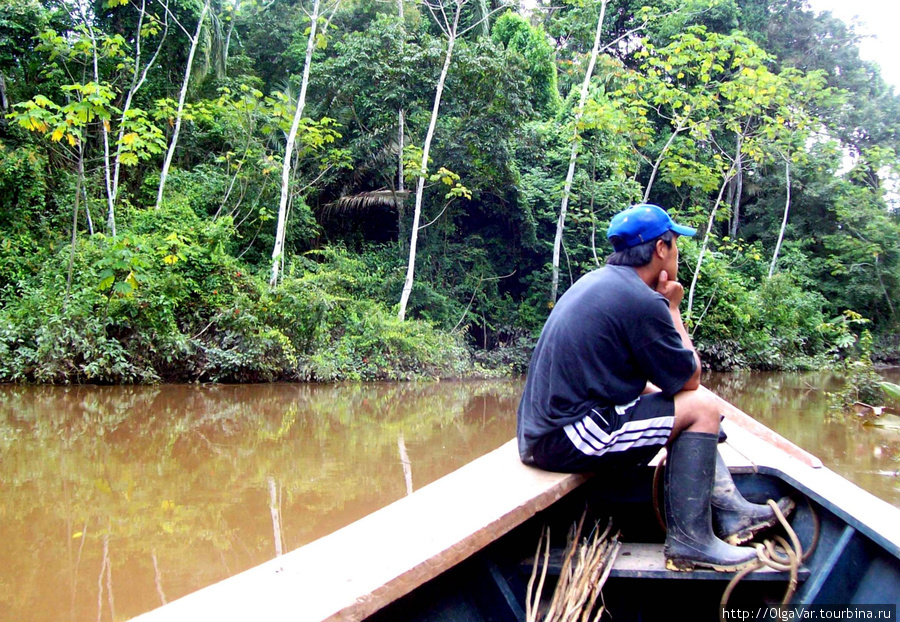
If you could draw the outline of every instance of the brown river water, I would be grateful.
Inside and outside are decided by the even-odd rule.
[[[323,536],[415,490],[513,438],[521,380],[393,384],[92,387],[36,387],[0,386],[0,621],[122,621]],[[706,376],[706,385],[822,459],[827,465],[878,496],[900,508],[900,434],[832,416],[823,390],[830,381],[825,375],[747,374]]]

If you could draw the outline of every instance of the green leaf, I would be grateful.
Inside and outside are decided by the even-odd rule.
[[[880,386],[885,393],[891,398],[900,400],[900,385],[885,381],[880,382]]]
[[[115,280],[115,274],[112,270],[107,268],[100,273],[101,280],[98,286],[100,290],[105,290],[112,286],[112,285]]]

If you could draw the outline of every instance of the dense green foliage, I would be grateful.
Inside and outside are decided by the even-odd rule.
[[[854,30],[827,14],[817,15],[801,0],[610,0],[586,105],[577,104],[600,12],[599,1],[546,5],[525,16],[499,4],[446,0],[447,11],[462,6],[426,173],[419,165],[449,40],[426,3],[326,2],[314,33],[305,0],[172,0],[168,3],[119,0],[6,0],[0,14],[0,380],[51,382],[147,382],[161,380],[373,379],[471,375],[522,368],[550,308],[551,254],[572,142],[580,141],[562,243],[561,289],[603,262],[606,225],[614,212],[645,197],[698,227],[698,237],[681,244],[686,320],[706,363],[714,367],[796,368],[831,365],[859,354],[862,331],[870,331],[875,357],[897,358],[900,252],[897,190],[900,101],[872,64],[859,60]],[[427,176],[407,320],[396,319],[410,249],[414,185],[418,176]],[[283,192],[282,170],[298,100],[304,104]],[[288,197],[284,249],[274,253],[280,197]],[[156,204],[167,148],[178,135],[161,203]],[[188,68],[192,39],[205,5],[210,6]],[[273,262],[281,268],[276,286],[269,285]],[[309,45],[309,83],[303,79]]]

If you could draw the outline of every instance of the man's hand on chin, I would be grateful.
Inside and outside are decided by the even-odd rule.
[[[678,309],[684,296],[684,287],[677,281],[670,281],[666,270],[661,270],[656,289],[656,291],[665,297],[669,302],[670,309]]]

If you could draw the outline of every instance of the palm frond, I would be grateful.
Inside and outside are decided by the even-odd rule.
[[[380,189],[373,191],[368,191],[341,197],[336,201],[323,206],[320,213],[324,217],[330,217],[364,212],[379,208],[397,209],[409,195],[409,191],[396,191],[389,189]]]

